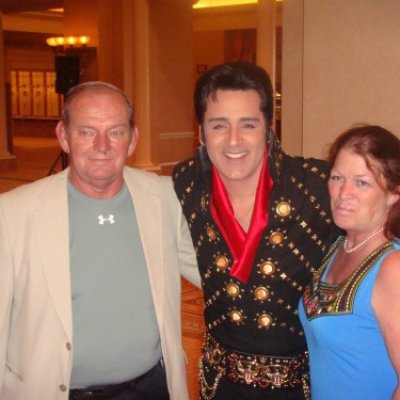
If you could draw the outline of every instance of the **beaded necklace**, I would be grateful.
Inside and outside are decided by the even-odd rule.
[[[364,240],[355,246],[351,247],[353,248],[348,248],[348,239],[346,235],[346,239],[345,237],[343,245],[343,250],[348,254],[353,252],[357,250],[367,243],[368,241],[374,237],[379,233],[383,231],[384,228],[382,226],[380,229],[376,231],[371,234]]]

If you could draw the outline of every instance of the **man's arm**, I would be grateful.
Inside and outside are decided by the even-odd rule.
[[[200,288],[201,286],[201,280],[197,263],[196,255],[194,249],[193,244],[187,222],[183,214],[180,210],[180,206],[179,204],[178,219],[178,234],[177,238],[178,248],[178,252],[180,263],[180,270],[181,274],[189,281],[196,286]]]

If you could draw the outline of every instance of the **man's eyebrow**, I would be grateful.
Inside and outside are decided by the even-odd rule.
[[[122,124],[117,124],[109,127],[108,130],[113,129],[120,128],[124,128],[122,129],[128,128],[128,129],[130,128],[129,123],[120,123]]]
[[[258,117],[242,117],[238,120],[242,122],[251,121],[256,122],[260,121],[260,118]],[[207,119],[208,122],[223,121],[229,121],[229,118],[223,117],[211,117]]]
[[[243,117],[239,119],[241,120],[240,121],[244,122],[249,121],[257,122],[261,120],[260,119],[259,117]]]
[[[107,130],[119,128],[129,128],[129,124],[127,123],[119,123],[106,128],[108,129]],[[85,124],[76,125],[78,129],[92,129],[97,130],[97,127],[93,125]]]
[[[76,124],[77,128],[92,128],[92,126],[87,124],[77,124],[77,126]]]
[[[211,117],[206,120],[210,122],[219,121],[228,121],[228,118],[224,117]]]

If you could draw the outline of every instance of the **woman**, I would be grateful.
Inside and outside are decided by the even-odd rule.
[[[378,126],[365,126],[352,129],[339,136],[331,148],[330,157],[333,165],[328,185],[334,222],[345,231],[345,235],[339,238],[326,257],[324,262],[305,291],[299,307],[299,314],[305,331],[310,357],[312,400],[379,400],[400,399],[399,377],[400,373],[400,242],[396,238],[400,237],[400,141],[395,135]]]

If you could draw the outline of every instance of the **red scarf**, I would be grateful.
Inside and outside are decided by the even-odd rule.
[[[211,214],[222,234],[226,242],[233,257],[233,264],[230,271],[230,275],[245,283],[248,281],[252,268],[258,246],[263,232],[268,222],[268,207],[269,195],[273,185],[273,182],[269,174],[267,161],[265,157],[260,173],[255,202],[249,229],[246,233],[235,218],[232,206],[229,199],[224,185],[216,169],[213,166],[212,180]]]

